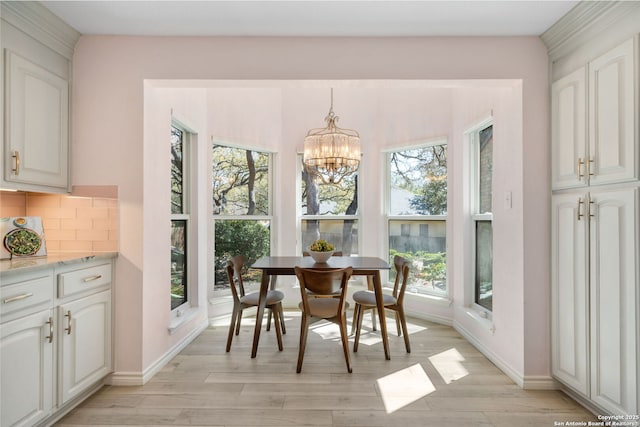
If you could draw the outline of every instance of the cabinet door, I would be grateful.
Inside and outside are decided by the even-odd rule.
[[[0,366],[2,374],[1,381],[0,426],[30,426],[49,415],[53,406],[53,375],[54,371],[53,360],[53,329],[51,310],[47,310],[0,325]]]
[[[634,126],[634,100],[636,95],[634,61],[634,38],[626,42],[593,61],[589,65],[589,120],[590,184],[595,185],[632,180],[637,178],[637,148]]]
[[[63,404],[111,372],[111,291],[105,291],[70,302],[59,306],[59,331],[60,335],[59,360],[60,373],[59,380],[60,404]]]
[[[591,351],[591,399],[604,408],[614,414],[637,414],[636,387],[637,372],[636,368],[637,334],[636,311],[638,279],[636,275],[636,266],[637,254],[635,250],[638,230],[637,189],[614,191],[601,191],[592,193],[592,208],[590,249]]]
[[[553,83],[551,96],[552,106],[552,187],[555,189],[585,186],[587,182],[585,161],[587,156],[586,151],[586,68],[583,67]]]
[[[585,194],[555,195],[552,200],[552,326],[552,372],[554,376],[570,387],[586,396],[588,392],[588,328],[587,233]]]
[[[67,191],[69,180],[68,175],[69,149],[68,132],[69,100],[69,88],[66,80],[21,56],[6,49],[6,110],[5,173],[5,181],[58,189]]]

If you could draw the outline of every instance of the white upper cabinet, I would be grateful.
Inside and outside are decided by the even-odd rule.
[[[638,179],[638,155],[634,117],[634,104],[637,94],[636,59],[637,39],[633,38],[591,61],[587,65],[556,81],[552,86],[552,186],[553,190],[630,181]]]
[[[586,68],[583,67],[553,83],[552,90],[552,180],[554,188],[568,188],[586,185],[585,169],[586,147]]]
[[[629,40],[596,59],[589,64],[589,164],[587,169],[590,173],[590,185],[629,181],[637,178],[637,159],[636,136],[634,130],[634,103],[636,95],[635,78],[634,38]]]
[[[70,96],[73,50],[79,34],[38,2],[1,2],[1,23],[1,85],[3,102],[0,106],[3,140],[3,146],[0,152],[0,162],[2,169],[0,176],[0,188],[42,192],[65,193],[70,191]]]
[[[5,179],[16,184],[21,183],[67,189],[69,181],[68,163],[69,159],[69,84],[67,80],[9,50],[5,49],[6,72],[5,77],[6,132],[5,151],[6,160]]]

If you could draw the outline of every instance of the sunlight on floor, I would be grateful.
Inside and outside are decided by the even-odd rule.
[[[317,334],[325,340],[339,341],[341,339],[340,334],[340,330],[338,325],[325,321],[320,321],[309,326],[309,331]]]
[[[379,324],[377,321],[377,330],[373,332],[370,314],[363,319],[362,329],[359,342],[361,344],[369,346],[375,345],[382,342],[382,337],[381,337]],[[397,329],[395,324],[394,315],[387,315],[387,333],[390,338],[397,335]],[[411,335],[426,330],[426,327],[421,326],[407,322],[407,327],[409,335]],[[351,327],[349,321],[349,331]]]
[[[467,376],[469,373],[467,370],[462,364],[465,360],[463,356],[459,353],[457,349],[453,348],[429,357],[431,363],[439,373],[446,384],[450,384],[451,382]]]
[[[435,391],[435,387],[420,364],[416,364],[381,378],[377,379],[377,386],[379,390],[387,413],[390,414],[422,398]]]

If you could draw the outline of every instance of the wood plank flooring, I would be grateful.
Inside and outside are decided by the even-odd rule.
[[[396,336],[394,320],[389,320],[391,360],[386,361],[378,332],[363,332],[358,352],[352,354],[353,374],[347,374],[337,325],[316,322],[310,331],[301,375],[296,373],[300,318],[293,312],[285,313],[287,333],[284,337],[284,351],[278,352],[274,329],[267,333],[263,328],[257,358],[250,358],[254,318],[244,318],[240,335],[235,337],[230,353],[225,352],[228,323],[210,327],[189,345],[146,385],[137,387],[106,386],[61,420],[57,426],[141,425],[228,426],[484,426],[553,426],[555,422],[597,421],[595,417],[560,391],[523,391],[451,327],[409,318],[412,353],[406,354],[402,338]]]

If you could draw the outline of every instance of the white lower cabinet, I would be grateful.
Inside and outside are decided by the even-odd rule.
[[[52,310],[44,310],[0,325],[0,368],[2,373],[1,388],[0,426],[31,426],[50,415],[54,404],[53,394],[54,362],[53,323]]]
[[[96,294],[63,304],[58,307],[59,353],[59,381],[60,403],[63,404],[75,397],[89,386],[103,378],[111,372],[111,340],[104,339],[111,336],[111,291],[104,291]]]
[[[638,308],[637,246],[638,238],[638,188],[628,188],[554,195],[552,201],[552,369],[556,378],[602,410],[612,414],[638,414],[637,389],[638,379],[637,364],[638,326],[636,315]]]
[[[37,271],[24,273],[18,272],[3,273],[0,279],[0,354],[1,374],[0,425],[4,427],[49,425],[88,395],[112,370],[112,319],[111,300],[112,262],[108,260],[82,262],[56,267],[46,267]]]

